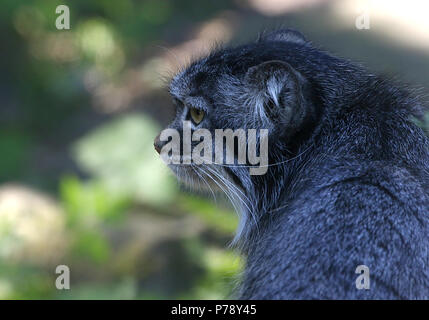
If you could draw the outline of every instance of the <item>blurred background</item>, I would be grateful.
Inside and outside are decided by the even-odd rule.
[[[153,138],[173,117],[173,108],[164,83],[182,65],[206,53],[217,43],[237,44],[256,39],[258,32],[282,26],[298,29],[317,45],[337,55],[357,61],[377,72],[395,76],[426,94],[429,88],[429,1],[376,0],[372,1],[274,0],[197,1],[185,0],[106,1],[100,0],[47,1],[3,0],[0,4],[0,158],[0,299],[223,299],[230,294],[243,266],[243,257],[228,248],[238,221],[228,202],[219,197],[215,201],[206,195],[192,195],[180,186],[152,149]],[[68,265],[71,273],[71,290],[56,290],[56,265]],[[61,3],[70,7],[70,30],[57,30],[55,9]],[[356,19],[363,19],[363,14],[370,29],[356,28]]]

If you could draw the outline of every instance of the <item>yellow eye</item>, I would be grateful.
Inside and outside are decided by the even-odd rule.
[[[190,113],[192,120],[195,124],[199,124],[203,119],[205,114],[202,110],[194,108],[191,108],[190,111]]]

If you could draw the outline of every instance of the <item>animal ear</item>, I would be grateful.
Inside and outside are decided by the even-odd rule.
[[[306,101],[305,97],[307,89],[307,82],[304,77],[287,63],[282,61],[273,60],[265,62],[253,67],[249,68],[244,79],[248,88],[249,100],[262,121],[268,121],[272,123],[287,126],[290,128],[298,128],[304,120],[306,113]]]
[[[310,42],[299,32],[295,30],[291,29],[280,29],[278,30],[264,33],[259,36],[258,41],[279,41],[296,43],[301,44],[309,44]]]

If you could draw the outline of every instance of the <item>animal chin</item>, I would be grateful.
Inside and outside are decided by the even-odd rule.
[[[190,165],[176,164],[169,164],[168,167],[172,170],[179,182],[193,189],[197,189],[197,186],[199,183],[198,177]]]
[[[228,173],[224,168],[220,168],[220,170],[213,166],[207,165],[185,165],[181,164],[179,165],[169,165],[170,168],[176,176],[179,181],[185,185],[196,191],[218,192],[222,192],[227,189],[226,184],[233,182]]]

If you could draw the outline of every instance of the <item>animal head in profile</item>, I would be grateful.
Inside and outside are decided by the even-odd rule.
[[[156,149],[181,181],[198,189],[219,190],[224,191],[240,212],[246,212],[251,217],[256,209],[250,195],[261,181],[272,178],[273,171],[270,172],[270,163],[277,163],[284,160],[289,146],[294,137],[313,115],[313,106],[311,100],[311,88],[305,77],[288,62],[287,55],[279,54],[286,48],[297,51],[311,46],[298,31],[280,30],[260,37],[256,42],[238,47],[216,50],[209,55],[191,64],[176,75],[172,80],[169,88],[176,110],[176,118],[156,139],[154,144]]]

